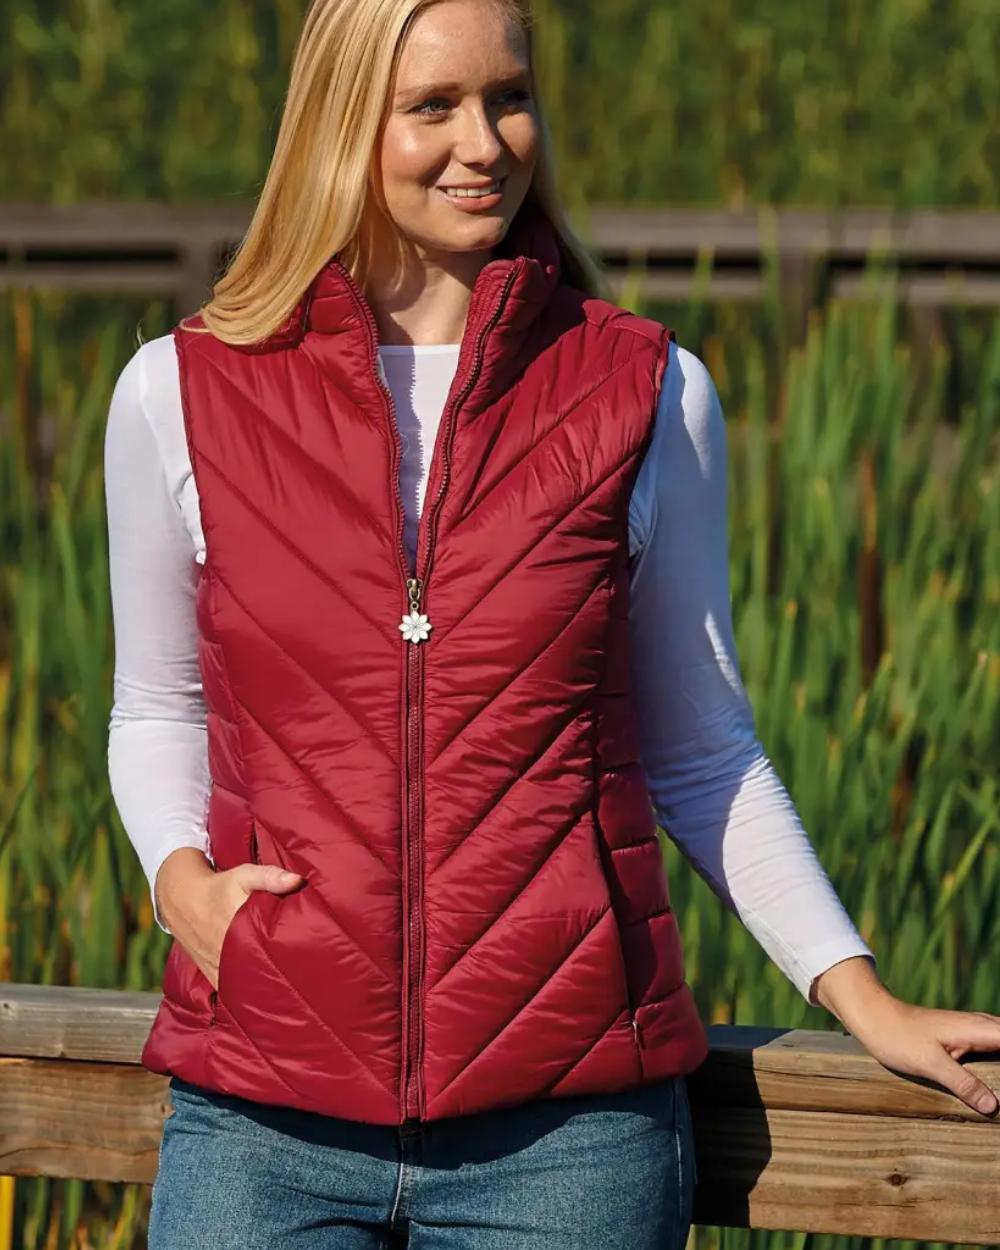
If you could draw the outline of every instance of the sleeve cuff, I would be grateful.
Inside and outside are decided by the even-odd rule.
[[[158,871],[166,857],[181,846],[191,846],[201,851],[211,860],[208,844],[205,836],[194,835],[186,839],[170,843],[160,849],[156,858],[149,866],[146,871],[154,920],[160,929],[172,936],[172,932],[166,925],[158,909],[155,891],[155,881]]]
[[[874,968],[878,967],[877,960],[874,954],[864,941],[859,937],[827,943],[807,952],[800,953],[798,966],[792,978],[806,1002],[811,1006],[821,1006],[810,996],[814,980],[828,969],[848,958],[859,956],[868,957]]]

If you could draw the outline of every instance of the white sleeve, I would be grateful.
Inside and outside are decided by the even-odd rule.
[[[700,358],[672,343],[652,441],[637,478],[630,508],[630,548],[633,554],[630,615],[634,694],[640,722],[641,754],[658,823],[729,909],[733,911],[810,1004],[813,979],[832,965],[857,954],[876,959],[857,931],[820,862],[789,795],[757,736],[754,715],[741,679],[732,629],[728,565],[726,423],[714,382]]]
[[[190,845],[209,853],[205,822],[209,788],[206,718],[199,667],[195,599],[198,568],[190,535],[168,488],[155,432],[146,415],[145,400],[151,380],[146,376],[146,345],[139,348],[120,373],[113,392],[105,433],[104,463],[110,578],[115,647],[114,698],[108,730],[108,770],[113,799],[148,881],[157,925],[169,933],[155,905],[154,877],[165,856],[176,848]]]

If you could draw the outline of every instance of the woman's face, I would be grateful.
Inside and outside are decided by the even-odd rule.
[[[381,139],[380,170],[384,197],[395,228],[422,252],[487,250],[502,240],[529,188],[536,159],[538,132],[524,32],[487,0],[442,0],[419,13],[406,37]],[[444,188],[487,184],[497,179],[500,193],[480,198],[452,198]]]

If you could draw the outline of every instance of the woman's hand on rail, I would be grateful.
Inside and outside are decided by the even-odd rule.
[[[971,1052],[1000,1052],[1000,1016],[984,1012],[971,1012],[924,1007],[897,998],[882,984],[867,957],[851,957],[831,967],[815,981],[815,999],[834,1013],[872,1056],[888,1068],[901,1073],[930,1079],[948,1090],[974,1110],[990,1117],[998,1113],[998,1096],[958,1060]]]
[[[298,886],[302,880],[301,875],[270,864],[244,863],[227,870],[216,870],[202,853],[195,848],[185,847],[174,851],[163,861],[156,878],[157,902],[165,923],[213,987],[218,990],[219,959],[225,935],[235,916],[254,889],[285,894]]]
[[[973,1109],[990,1117],[998,1112],[998,1098],[992,1090],[957,1060],[973,1051],[1000,1053],[1000,1017],[986,1013],[930,1008],[894,999],[865,1027],[851,1030],[871,1054],[886,1066],[901,1072],[928,1078],[946,1088]]]

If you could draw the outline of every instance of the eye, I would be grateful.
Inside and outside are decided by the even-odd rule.
[[[446,109],[450,107],[450,102],[443,97],[430,97],[426,101],[408,111],[418,115],[432,116],[437,114],[437,111],[429,107],[435,104],[444,104]],[[530,92],[522,88],[513,88],[505,92],[501,93],[500,100],[510,97],[517,102],[523,102],[529,98]]]
[[[431,112],[429,106],[436,103],[448,104],[442,97],[434,97],[411,109],[410,113],[421,114]]]

